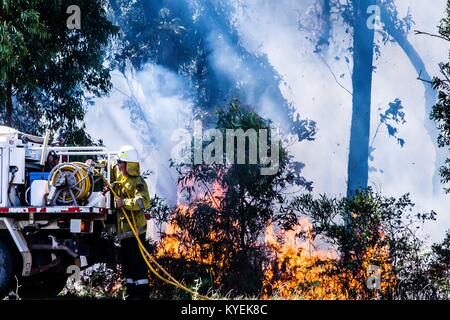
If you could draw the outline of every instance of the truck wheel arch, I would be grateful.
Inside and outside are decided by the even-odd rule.
[[[27,276],[30,274],[32,261],[31,254],[29,250],[26,242],[20,230],[13,230],[12,226],[11,219],[0,218],[0,238],[9,247],[13,257],[14,265],[14,272],[21,276]]]

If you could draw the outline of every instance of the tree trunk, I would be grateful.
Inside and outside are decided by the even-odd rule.
[[[6,124],[7,126],[12,127],[12,115],[13,111],[12,92],[12,84],[9,80],[6,85],[6,116],[5,114],[6,120]]]
[[[316,50],[322,50],[326,52],[327,51],[330,44],[331,32],[332,28],[331,15],[331,8],[332,6],[330,0],[322,0],[322,13],[321,20],[323,24],[322,23],[321,30],[321,35],[316,46]]]
[[[374,29],[368,28],[367,22],[369,17],[367,10],[369,6],[374,5],[375,0],[353,0],[354,15],[353,64],[352,85],[353,89],[352,110],[352,116],[349,153],[348,166],[348,179],[347,196],[352,197],[357,189],[366,189],[368,185],[368,172],[370,127],[371,96],[373,65],[373,53]]]

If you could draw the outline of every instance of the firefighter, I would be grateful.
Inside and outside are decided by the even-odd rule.
[[[111,171],[111,183],[118,197],[115,200],[115,206],[117,210],[117,236],[120,240],[121,249],[120,251],[122,268],[122,272],[126,282],[127,294],[130,299],[148,299],[150,293],[148,271],[147,266],[140,252],[137,242],[129,225],[120,208],[124,208],[135,227],[142,243],[146,243],[146,236],[147,221],[142,210],[150,208],[150,198],[147,184],[140,174],[139,158],[137,152],[133,146],[122,146],[117,156],[117,160],[112,164]]]

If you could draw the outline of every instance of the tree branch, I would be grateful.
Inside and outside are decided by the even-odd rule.
[[[432,84],[433,82],[427,79],[425,79],[421,77],[422,71],[420,71],[419,73],[419,77],[418,75],[417,80],[423,81],[423,82],[427,83]]]
[[[414,33],[417,35],[427,35],[433,37],[439,38],[447,41],[450,41],[450,38],[448,37],[442,36],[437,34],[433,34],[431,33],[425,32],[418,30],[414,30]]]
[[[326,61],[321,55],[320,58],[325,65],[328,69],[332,75],[336,83],[343,89],[348,93],[353,96],[352,92],[339,82],[339,81],[336,76],[334,72]]]

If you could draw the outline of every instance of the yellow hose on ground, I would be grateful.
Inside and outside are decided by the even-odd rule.
[[[177,280],[165,269],[159,264],[156,260],[148,251],[143,244],[137,232],[135,224],[131,221],[128,215],[124,209],[120,208],[130,227],[132,232],[138,243],[138,246],[142,256],[149,269],[155,276],[161,280],[166,283],[174,286],[190,294],[203,300],[212,300],[211,298],[203,295],[201,295],[191,289],[186,287]],[[94,169],[97,174],[102,177],[104,182],[108,187],[115,198],[118,198],[118,196],[109,182],[105,178],[101,173]],[[150,264],[150,261],[155,264],[157,268],[161,270],[169,279],[167,279],[160,275],[156,269]]]

